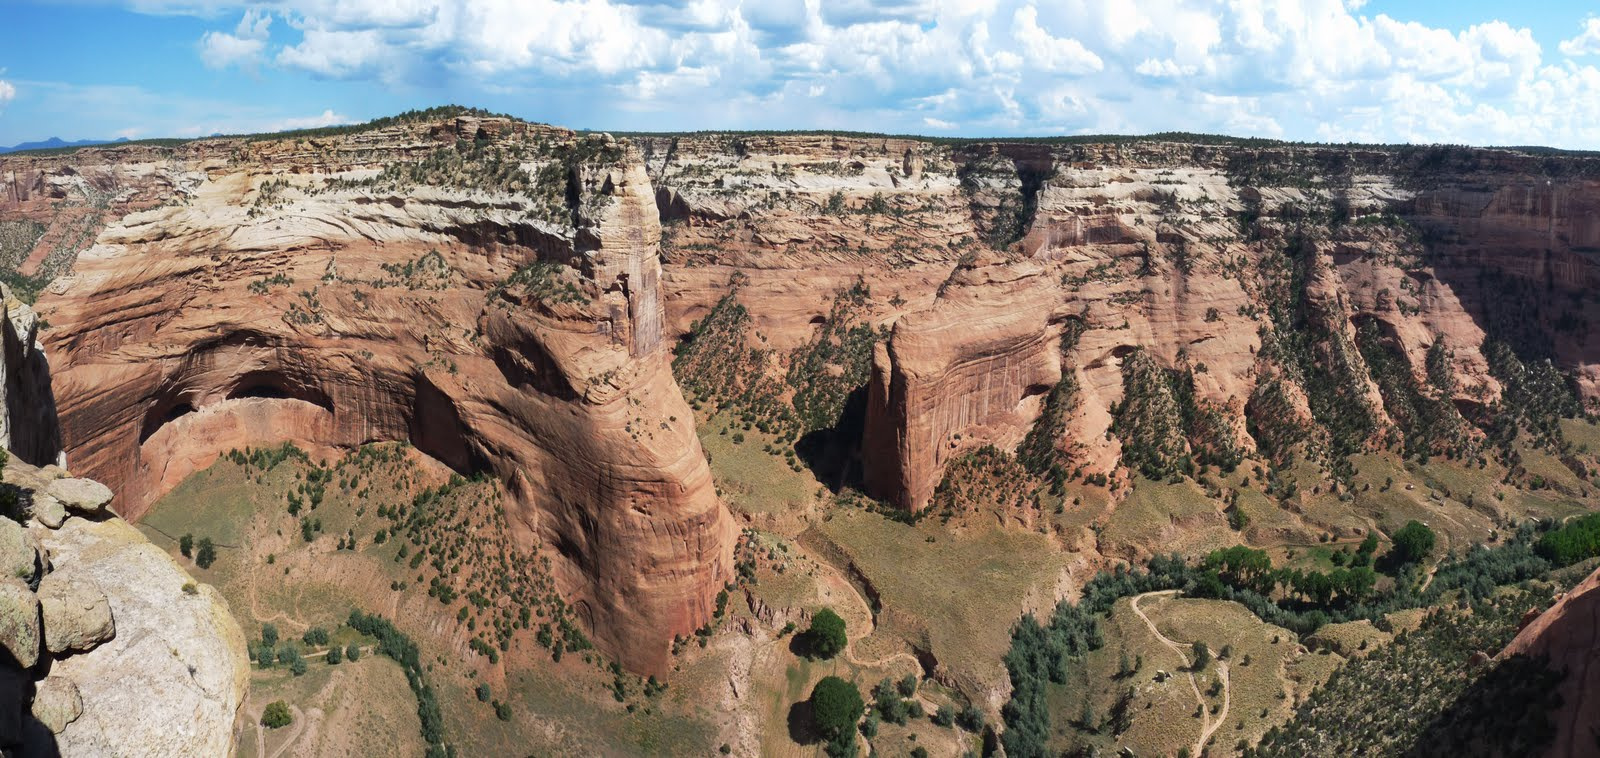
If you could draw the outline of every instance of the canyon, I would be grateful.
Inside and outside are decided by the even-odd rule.
[[[638,669],[660,669],[672,637],[702,626],[731,570],[732,522],[710,490],[710,476],[662,349],[656,211],[648,180],[621,145],[560,130],[467,119],[364,134],[331,147],[272,142],[199,146],[192,157],[128,154],[91,168],[51,162],[7,172],[15,207],[44,213],[63,191],[105,203],[116,216],[43,298],[62,426],[74,467],[114,487],[118,511],[137,520],[154,499],[231,448],[291,439],[322,450],[401,439],[464,473],[493,472],[524,504],[513,523],[529,543],[551,546],[562,587],[595,639]],[[395,190],[375,167],[454,145],[457,139],[489,146],[533,142],[559,178],[534,196],[444,187],[417,194]]]
[[[1526,519],[1561,516],[1592,504],[1591,452],[1548,445],[1497,458],[1515,440],[1561,438],[1560,425],[1600,406],[1600,267],[1600,158],[1584,154],[1446,147],[1333,147],[1175,135],[1140,139],[936,140],[852,134],[590,134],[481,113],[445,110],[311,132],[0,156],[0,259],[34,290],[48,364],[21,370],[52,375],[54,432],[43,404],[8,409],[2,433],[16,456],[41,467],[62,447],[73,471],[111,486],[115,512],[136,523],[178,486],[240,449],[291,442],[327,460],[379,443],[402,442],[465,477],[486,478],[504,487],[507,529],[519,546],[549,559],[557,590],[600,651],[637,675],[665,677],[681,665],[682,640],[709,636],[739,578],[741,530],[778,532],[842,569],[827,598],[860,585],[869,623],[917,627],[905,655],[925,674],[996,715],[1008,688],[999,658],[969,665],[897,609],[881,611],[867,551],[836,546],[834,499],[862,495],[902,520],[952,514],[974,460],[1012,450],[1031,489],[991,519],[1062,553],[995,626],[1074,596],[1092,571],[1220,538],[1281,548],[1393,531],[1348,461],[1391,454],[1494,470],[1503,486],[1561,503],[1426,486],[1405,507],[1430,508],[1452,552]],[[714,425],[761,437],[792,470],[815,475],[816,501],[779,518],[729,507],[728,483],[703,438]],[[1194,484],[1194,513],[1161,513],[1153,532],[1108,527],[1157,485]],[[1297,486],[1270,492],[1273,517],[1229,530],[1231,506],[1211,478],[1243,491],[1267,469]],[[810,614],[771,610],[751,611],[771,625]],[[957,514],[952,535],[982,533]]]

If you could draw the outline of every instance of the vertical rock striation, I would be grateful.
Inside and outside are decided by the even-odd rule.
[[[17,299],[9,288],[0,283],[0,351],[4,352],[0,364],[0,390],[4,395],[4,403],[0,405],[0,446],[22,460],[35,465],[52,463],[65,464],[48,363],[38,333],[38,317],[28,305]]]
[[[613,139],[500,119],[461,117],[315,140],[196,143],[169,157],[186,181],[181,199],[115,218],[39,303],[50,319],[63,428],[76,468],[114,486],[118,511],[135,520],[163,493],[231,448],[293,441],[323,453],[376,441],[406,440],[464,474],[490,473],[505,483],[513,499],[510,522],[525,547],[547,551],[560,586],[598,645],[636,672],[664,673],[673,637],[689,634],[713,618],[716,595],[732,575],[733,521],[715,493],[689,410],[672,377],[663,332],[658,214],[653,187],[636,150]],[[108,155],[109,164],[52,168],[112,175],[132,198],[146,193],[174,200],[169,184],[147,181],[148,172]]]

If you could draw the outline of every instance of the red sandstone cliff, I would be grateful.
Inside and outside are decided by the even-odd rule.
[[[1600,701],[1595,697],[1600,690],[1600,603],[1600,571],[1597,571],[1567,593],[1551,607],[1529,622],[1498,656],[1503,657],[1519,654],[1546,658],[1549,667],[1556,671],[1565,670],[1566,674],[1558,687],[1563,703],[1553,716],[1557,734],[1546,754],[1552,757],[1589,758],[1600,755],[1596,729],[1600,727]]]
[[[636,154],[606,139],[497,120],[462,120],[300,141],[192,143],[153,167],[137,155],[89,150],[66,159],[11,159],[7,175],[95,175],[118,192],[160,200],[112,221],[43,299],[64,434],[75,469],[114,486],[119,512],[136,520],[154,499],[228,449],[290,439],[319,449],[405,439],[460,471],[488,471],[504,481],[518,507],[510,520],[529,546],[546,547],[562,589],[599,646],[637,671],[662,672],[673,636],[686,635],[712,618],[715,596],[731,575],[735,527],[715,494],[689,411],[673,380],[661,336],[659,233],[653,188]],[[431,161],[436,174],[384,174],[383,167]],[[456,160],[477,149],[476,163]]]
[[[872,291],[858,317],[894,335],[876,350],[862,433],[863,480],[879,497],[920,509],[951,458],[984,443],[1010,448],[1031,428],[1049,389],[1066,371],[1078,389],[1058,440],[1084,472],[1122,475],[1111,409],[1123,399],[1123,361],[1136,351],[1193,376],[1195,397],[1216,407],[1239,447],[1254,447],[1248,424],[1264,379],[1282,379],[1285,401],[1269,413],[1310,421],[1303,381],[1267,356],[1276,328],[1269,305],[1291,298],[1301,328],[1316,331],[1315,361],[1345,368],[1335,382],[1376,414],[1375,440],[1398,426],[1353,341],[1369,325],[1420,383],[1431,346],[1443,342],[1455,382],[1446,400],[1470,415],[1500,395],[1482,348],[1490,331],[1533,339],[1595,399],[1600,348],[1583,325],[1599,318],[1587,256],[1600,246],[1600,161],[1483,150],[1361,150],[1180,144],[940,144],[885,138],[708,135],[642,138],[629,147],[505,119],[461,119],[301,139],[203,140],[175,148],[127,146],[0,161],[0,216],[47,219],[53,204],[78,208],[82,250],[50,241],[76,239],[59,221],[26,254],[40,266],[73,265],[44,298],[66,436],[75,467],[119,485],[128,516],[226,448],[288,437],[321,447],[403,438],[460,470],[492,470],[516,493],[525,538],[558,552],[561,581],[601,643],[640,670],[658,666],[668,638],[703,624],[728,569],[732,526],[715,499],[689,414],[668,371],[666,349],[719,301],[736,273],[751,332],[775,372],[828,321],[833,293],[860,281]],[[469,169],[436,156],[485,150]]]

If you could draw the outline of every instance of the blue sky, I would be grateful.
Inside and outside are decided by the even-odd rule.
[[[0,0],[0,145],[35,139],[182,136],[284,129],[364,120],[410,108],[456,102],[572,127],[621,130],[819,128],[967,136],[1196,131],[1323,141],[1442,142],[1600,148],[1600,3],[1361,0],[423,0],[280,0],[252,3],[199,0],[71,0],[41,3]]]

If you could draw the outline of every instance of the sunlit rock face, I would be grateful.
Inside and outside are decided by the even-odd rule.
[[[688,634],[712,618],[716,595],[730,577],[735,526],[715,494],[689,411],[673,381],[663,340],[656,196],[637,153],[612,140],[500,119],[461,118],[313,140],[202,142],[156,156],[112,149],[6,165],[7,176],[76,173],[128,199],[106,214],[110,221],[43,297],[64,435],[75,470],[113,485],[117,512],[137,520],[159,496],[230,449],[292,440],[322,453],[382,440],[405,440],[463,473],[489,472],[505,483],[514,507],[510,522],[528,547],[546,548],[561,586],[599,646],[635,670],[661,672],[674,637]]]

